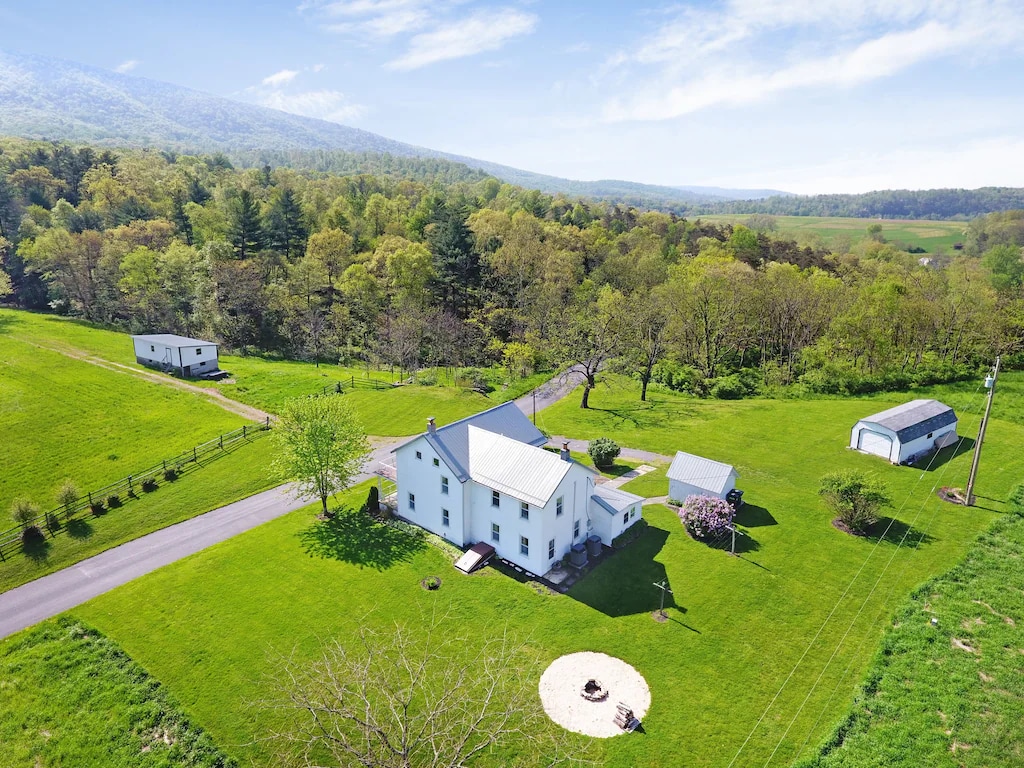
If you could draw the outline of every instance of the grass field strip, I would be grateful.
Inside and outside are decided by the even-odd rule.
[[[948,461],[942,468],[929,493],[929,497],[924,497],[921,502],[911,524],[900,540],[886,564],[862,602],[860,607],[850,623],[847,629],[804,698],[773,751],[766,762],[765,767],[769,764],[779,749],[834,659],[839,652],[881,581],[884,577],[906,539],[914,528],[932,495],[940,485],[949,467]],[[925,468],[922,472],[918,482],[923,478],[940,452],[936,451]],[[798,758],[813,730],[813,727],[799,750],[795,755],[794,760]],[[917,488],[917,483],[914,488],[899,509],[901,512]],[[923,540],[924,532],[922,528],[919,543]],[[962,436],[959,441],[961,445],[967,436]],[[879,613],[879,617],[884,609],[886,601],[883,601],[883,607]],[[887,532],[895,520],[895,517],[886,529]],[[863,644],[857,651],[863,650]],[[904,564],[904,571],[908,567]],[[891,596],[892,587],[888,595]]]
[[[810,740],[811,736],[823,717],[825,712],[849,674],[852,668],[854,661],[865,649],[870,636],[866,635],[858,646],[855,653],[851,655],[850,661],[839,680],[837,682],[825,703],[819,713],[814,723],[808,731],[807,735],[794,757],[794,761],[799,760],[800,756]],[[887,611],[887,607],[897,585],[908,570],[910,563],[908,558],[896,579],[893,580],[888,592],[883,600],[878,612],[872,621],[872,625],[878,623]],[[932,494],[936,491],[936,486],[940,486],[941,481],[949,467],[948,463],[942,469],[939,476],[931,490]],[[914,548],[919,547],[924,538],[926,532],[922,529],[919,536],[918,541]],[[815,683],[815,687],[826,670],[832,659],[830,659],[828,663]],[[845,641],[846,637],[852,629],[853,624],[852,622],[840,644]],[[927,500],[927,499],[924,499],[918,511],[918,518]],[[900,543],[907,537],[912,529],[908,529]],[[980,391],[984,389],[982,385],[974,392],[975,396]],[[870,598],[870,593],[865,600],[865,604],[861,609],[866,606],[867,599]],[[980,416],[980,413],[973,413],[969,412],[969,415],[976,415]],[[964,436],[959,439],[961,443],[967,437]],[[872,588],[872,593],[877,585],[878,581]],[[893,558],[898,551],[899,547],[893,554]],[[859,617],[860,611],[857,612]],[[836,647],[838,652],[839,646]],[[892,559],[890,557],[890,565]],[[915,516],[915,523],[917,518]]]
[[[930,466],[939,455],[937,450],[889,522],[885,529],[867,555],[864,561],[834,605],[782,684],[756,722],[727,767],[731,768],[735,763],[775,703],[784,691],[811,650],[858,580],[899,515],[916,493]],[[768,765],[774,757],[806,702],[834,657],[842,645],[878,583],[884,575],[906,538],[906,533],[897,546],[892,556],[886,565],[842,638],[792,720],[764,765]],[[947,462],[936,481],[937,486],[951,462]],[[922,500],[915,523],[924,507],[926,500]]]
[[[100,357],[69,345],[59,345],[53,346],[20,339],[13,339],[28,345],[53,352],[76,360],[94,365],[116,373],[126,374],[145,381],[182,390],[200,396],[229,412],[258,422],[264,421],[271,415],[256,408],[231,399],[222,394],[219,390],[202,388],[164,375],[136,368]]]

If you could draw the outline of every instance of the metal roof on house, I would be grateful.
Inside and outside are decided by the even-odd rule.
[[[942,427],[957,423],[957,418],[952,408],[934,399],[917,399],[864,418],[859,421],[875,424],[891,430],[895,433],[901,442],[908,442]]]
[[[151,335],[135,335],[131,337],[148,343],[156,343],[175,348],[201,346],[218,346],[213,342],[171,334],[153,334]]]
[[[545,506],[574,462],[562,459],[559,455],[506,436],[489,431],[470,424],[467,428],[470,476],[474,481],[495,490],[539,507]]]
[[[708,459],[680,451],[678,451],[667,473],[667,477],[671,480],[677,480],[717,494],[723,493],[731,474],[739,476],[735,469],[730,465]]]
[[[425,438],[446,464],[456,475],[461,483],[470,478],[469,426],[473,426],[531,446],[542,446],[548,441],[514,403],[511,401],[436,429],[433,433],[427,432],[399,446],[396,451],[421,437]]]
[[[614,488],[610,488],[603,484],[595,486],[591,499],[604,509],[613,515],[621,513],[636,504],[644,502],[644,497]]]

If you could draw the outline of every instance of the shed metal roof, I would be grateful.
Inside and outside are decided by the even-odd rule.
[[[511,401],[436,429],[433,433],[427,432],[399,446],[396,451],[421,437],[425,439],[456,475],[461,483],[470,478],[469,426],[472,426],[510,438],[515,441],[532,446],[541,446],[547,443],[546,438],[530,421],[514,403]]]
[[[218,346],[213,342],[171,334],[152,334],[150,335],[135,335],[131,337],[148,343],[156,343],[175,348],[201,346]]]
[[[616,488],[610,488],[603,484],[595,486],[591,499],[612,515],[621,513],[636,504],[644,502],[644,497],[639,496]]]
[[[957,418],[952,408],[934,399],[917,399],[861,419],[860,421],[878,425],[893,431],[901,442],[908,442],[942,427],[957,423]]]
[[[559,455],[503,435],[488,431],[471,424],[467,428],[469,451],[470,477],[475,481],[490,488],[539,507],[545,506],[574,462],[563,460]]]
[[[666,476],[671,480],[677,480],[720,495],[725,489],[731,474],[739,475],[734,468],[730,465],[683,452],[678,450]]]

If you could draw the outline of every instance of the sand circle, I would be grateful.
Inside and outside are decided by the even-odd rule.
[[[553,721],[567,730],[594,737],[606,738],[625,733],[614,721],[618,703],[624,704],[632,710],[636,718],[642,720],[651,705],[650,690],[643,676],[632,666],[621,660],[602,653],[580,652],[559,657],[547,668],[540,678],[539,691],[544,710]],[[588,681],[597,679],[609,695],[601,701],[589,700],[580,694]]]

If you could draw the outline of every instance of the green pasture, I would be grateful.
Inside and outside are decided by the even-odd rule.
[[[173,768],[177,766],[199,768],[225,768],[230,765],[205,733],[186,718],[166,691],[115,644],[90,627],[64,619],[46,622],[0,645],[0,768],[95,766],[106,768]]]
[[[249,422],[185,391],[159,386],[36,346],[22,330],[22,313],[0,312],[0,421],[5,449],[3,470],[0,474],[0,511],[5,517],[13,498],[27,495],[45,509],[56,506],[55,491],[66,477],[74,480],[84,492],[111,483]],[[10,527],[0,521],[0,530]]]
[[[488,369],[484,372],[494,388],[487,396],[455,385],[447,371],[428,369],[420,373],[437,381],[437,385],[406,384],[392,387],[398,376],[386,370],[297,361],[278,360],[252,356],[220,355],[220,367],[233,375],[219,382],[191,381],[195,385],[218,390],[231,399],[274,413],[288,399],[333,389],[340,382],[354,403],[368,433],[380,436],[401,436],[415,434],[424,429],[426,417],[433,415],[442,425],[525,394],[548,379],[547,373],[509,382],[503,369]],[[28,344],[39,345],[75,354],[83,352],[105,360],[144,370],[143,366],[136,364],[130,335],[95,327],[69,318],[11,310],[0,310],[0,331]],[[55,353],[43,350],[50,360]]]
[[[991,424],[979,489],[983,504],[970,509],[944,504],[933,492],[942,485],[963,485],[970,454],[948,450],[929,471],[897,466],[846,449],[851,423],[881,403],[856,400],[702,402],[657,392],[641,404],[633,387],[595,391],[592,411],[580,411],[574,395],[540,414],[546,430],[581,438],[607,435],[628,446],[670,454],[680,448],[737,465],[748,503],[740,517],[739,558],[689,538],[669,509],[649,505],[643,534],[563,595],[548,593],[488,570],[467,578],[452,570],[449,556],[409,534],[379,527],[357,514],[343,514],[333,523],[318,522],[310,509],[286,516],[104,595],[71,612],[109,635],[166,687],[220,746],[244,762],[270,766],[268,747],[258,739],[281,716],[262,709],[280,654],[311,657],[322,639],[350,637],[359,622],[384,630],[397,621],[416,627],[436,608],[447,611],[452,625],[472,637],[506,628],[530,639],[530,661],[536,674],[559,655],[580,650],[602,651],[624,659],[643,673],[652,689],[652,707],[644,721],[645,733],[591,742],[587,754],[600,765],[673,766],[785,765],[812,752],[847,711],[890,616],[918,584],[949,569],[1001,513],[1007,492],[1024,474],[1024,429],[997,416]],[[821,474],[839,468],[861,468],[887,481],[896,503],[871,536],[854,538],[835,529],[815,494]],[[673,592],[664,624],[651,619],[660,595],[652,584],[665,578]],[[536,757],[513,744],[491,764],[536,763]],[[429,574],[443,577],[442,589],[427,593],[418,582]],[[349,504],[361,503],[366,489],[353,489]],[[660,486],[662,478],[636,480]]]
[[[0,563],[0,593],[66,567],[130,540],[260,492],[281,482],[266,470],[273,457],[273,444],[262,432],[260,437],[211,455],[172,482],[161,481],[156,490],[148,493],[139,491],[137,499],[126,499],[120,507],[95,515],[87,511],[80,512],[69,521],[61,519],[61,527],[54,536],[34,545],[27,552],[7,551],[5,560]],[[9,527],[5,518],[3,528]]]
[[[951,253],[955,243],[963,242],[966,223],[954,221],[866,219],[839,217],[789,216],[774,216],[777,223],[777,234],[790,237],[804,243],[808,236],[819,236],[826,247],[848,247],[868,238],[868,227],[874,224],[882,225],[881,236],[890,242],[919,247],[930,253],[941,251]],[[724,224],[745,224],[750,214],[717,214],[700,216],[701,220]]]

